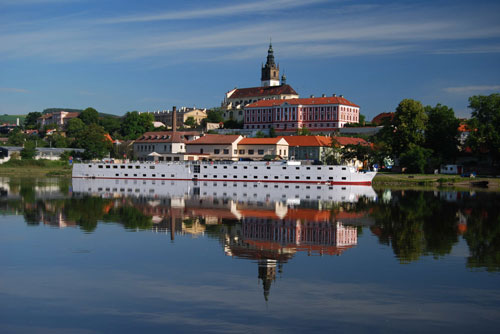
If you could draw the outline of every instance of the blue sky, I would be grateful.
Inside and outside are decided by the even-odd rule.
[[[418,99],[425,105],[445,104],[453,108],[458,116],[468,116],[468,96],[480,94],[489,94],[500,91],[500,1],[401,0],[397,1],[296,0],[216,1],[211,0],[179,1],[144,0],[138,1],[98,0],[0,0],[0,114],[23,114],[51,107],[84,108],[91,106],[99,111],[121,115],[130,110],[149,111],[185,106],[210,107],[219,106],[226,92],[235,87],[251,87],[260,85],[260,66],[265,59],[271,36],[276,58],[290,85],[302,96],[338,93],[359,105],[369,120],[381,112],[393,111],[402,98]]]

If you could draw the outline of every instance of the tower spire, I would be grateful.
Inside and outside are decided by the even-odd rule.
[[[266,64],[262,67],[261,78],[262,86],[276,86],[280,85],[279,74],[279,66],[276,66],[274,56],[274,52],[272,46],[272,41],[270,37],[270,41],[268,51]]]

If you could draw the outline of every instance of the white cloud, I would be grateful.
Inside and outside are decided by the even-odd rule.
[[[6,87],[0,87],[0,92],[15,93],[28,93],[29,91],[25,89],[16,88]]]
[[[483,92],[500,91],[500,85],[470,85],[472,86],[468,86],[450,87],[444,88],[444,92],[445,91],[449,93],[456,93]]]
[[[281,11],[288,9],[299,7],[304,7],[315,3],[326,2],[326,0],[278,0],[272,1],[268,0],[266,1],[252,1],[226,6],[207,8],[199,8],[186,10],[172,11],[168,11],[159,13],[135,15],[110,18],[99,20],[96,22],[107,24],[121,23],[146,22],[180,20],[195,19],[204,19],[212,17],[224,17],[238,15],[274,11],[278,9]]]

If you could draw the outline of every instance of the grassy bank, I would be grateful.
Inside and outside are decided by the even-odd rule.
[[[10,160],[4,164],[0,164],[0,176],[31,177],[51,177],[58,176],[67,177],[71,176],[71,166],[69,166],[67,162],[63,161],[39,160]]]
[[[500,188],[500,178],[488,177],[481,177],[481,176],[474,178],[461,177],[456,175],[428,174],[411,174],[389,173],[378,173],[373,181],[373,186],[413,186],[436,187],[473,187],[471,182],[488,181],[488,188],[499,190]]]

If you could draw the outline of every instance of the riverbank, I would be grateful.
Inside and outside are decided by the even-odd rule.
[[[70,177],[71,175],[72,167],[67,162],[44,160],[11,160],[0,165],[0,176],[21,177]]]
[[[473,178],[461,177],[457,175],[429,174],[412,174],[390,173],[378,173],[373,181],[373,187],[390,186],[413,186],[436,187],[454,187],[467,188],[471,187],[478,188],[486,188],[500,190],[500,178],[490,177],[483,177],[481,176]]]

